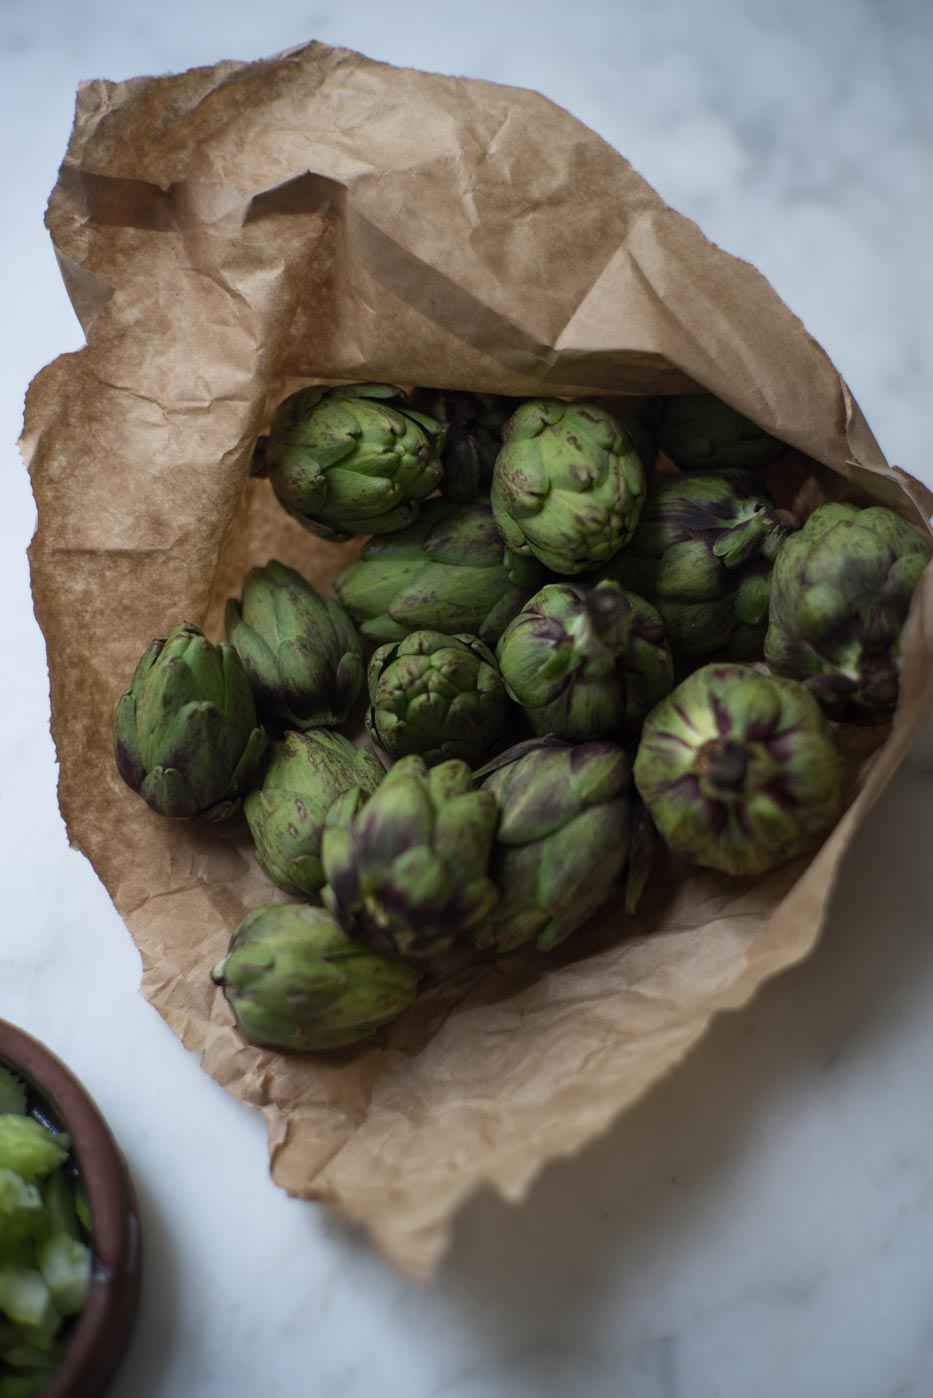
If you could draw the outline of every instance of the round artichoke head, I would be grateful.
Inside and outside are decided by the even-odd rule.
[[[131,685],[118,702],[114,717],[114,751],[117,768],[124,781],[161,815],[217,821],[229,817],[239,808],[242,796],[257,777],[266,746],[266,732],[259,726],[247,675],[234,649],[227,644],[213,645],[196,626],[183,622],[166,638],[155,639],[139,661]]]
[[[673,656],[692,661],[715,653],[740,660],[761,655],[767,622],[773,558],[798,523],[791,513],[776,508],[764,487],[749,473],[732,471],[660,478],[654,483],[632,543],[598,576],[611,578],[647,599],[658,610]]]
[[[436,488],[443,472],[437,452],[444,439],[438,423],[408,407],[405,393],[387,384],[356,384],[333,389],[305,388],[287,398],[274,413],[268,439],[260,439],[251,473],[270,477],[276,495],[286,510],[309,530],[326,539],[343,540],[361,533],[385,533],[404,528],[416,518],[420,500]]]
[[[261,787],[251,792],[244,803],[244,812],[254,841],[257,860],[270,879],[286,892],[316,897],[324,882],[320,845],[328,812],[333,803],[351,788],[360,790],[361,798],[375,791],[385,774],[381,762],[371,749],[358,749],[344,736],[323,728],[305,733],[287,732],[282,741],[273,743]]]
[[[445,949],[456,936],[484,922],[498,895],[486,871],[496,816],[496,802],[489,793],[475,790],[469,767],[455,759],[429,769],[420,756],[407,756],[394,763],[375,795],[361,808],[356,792],[347,793],[331,810],[323,841],[323,860],[327,881],[322,898],[349,935],[380,950],[414,957]]]
[[[239,1031],[253,1045],[283,1050],[320,1051],[346,1046],[361,1041],[402,1014],[417,998],[418,971],[404,962],[355,945],[323,908],[269,903],[252,911],[234,932],[226,957],[213,968],[212,979],[221,987],[234,1014]]]
[[[441,425],[444,433],[444,445],[441,455],[444,472],[440,487],[445,498],[460,503],[468,503],[490,488],[495,461],[502,444],[502,428],[518,405],[516,399],[492,394],[422,389],[413,394],[413,403]]]
[[[488,503],[479,501],[461,505],[434,498],[423,506],[417,522],[398,533],[373,537],[364,545],[360,559],[342,572],[334,585],[340,600],[367,639],[379,643],[401,640],[412,631],[428,629],[449,635],[467,633],[493,646],[506,625],[547,576],[535,558],[519,558],[505,548]]]
[[[498,646],[498,658],[508,694],[524,709],[534,732],[578,743],[613,736],[639,723],[648,711],[673,686],[673,661],[657,611],[641,598],[608,579],[593,587],[577,582],[550,583],[534,595],[505,631]]]
[[[226,627],[228,638],[242,661],[259,708],[291,728],[301,729],[342,724],[362,691],[365,675],[361,639],[341,603],[320,598],[314,588],[296,571],[274,560],[262,568],[254,568],[246,577],[241,602],[231,598],[226,607]]]
[[[898,694],[901,633],[914,592],[931,554],[931,544],[891,510],[878,506],[863,508],[841,503],[820,506],[779,554],[774,570],[765,655],[775,673],[802,680],[831,714],[853,718],[884,720],[895,706]]]
[[[713,664],[694,672],[653,710],[646,721],[634,765],[635,783],[658,830],[675,853],[734,876],[757,875],[812,848],[837,818],[840,800],[840,764],[831,731],[813,697],[798,682],[765,676],[749,665]]]
[[[505,740],[509,706],[505,687],[493,654],[479,639],[469,635],[447,636],[435,631],[417,631],[398,642],[388,643],[374,652],[369,669],[370,706],[366,724],[374,742],[394,757],[420,754],[428,765],[456,757],[474,767]]]
[[[771,462],[785,450],[785,446],[735,409],[710,394],[700,393],[664,397],[653,400],[648,418],[659,446],[674,463],[683,469],[756,468]]]
[[[504,444],[496,462],[490,498],[496,521],[509,549],[522,556],[531,554],[553,572],[568,576],[593,569],[609,561],[632,536],[645,498],[645,472],[631,439],[608,412],[592,404],[543,399],[525,402],[510,418],[503,431]]]
[[[493,848],[492,873],[500,892],[499,902],[473,935],[474,942],[506,953],[533,940],[540,951],[550,950],[580,927],[619,886],[629,862],[636,813],[630,779],[630,762],[622,748],[604,741],[571,745],[554,738],[533,739],[510,748],[477,774],[483,792],[494,797],[500,815]],[[646,848],[630,864],[626,906],[634,908],[646,869]]]

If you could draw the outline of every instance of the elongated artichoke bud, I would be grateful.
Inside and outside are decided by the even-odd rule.
[[[710,394],[699,393],[655,398],[647,405],[645,419],[659,446],[672,461],[681,468],[706,470],[722,468],[752,469],[769,463],[785,450],[785,446],[735,409]]]
[[[566,576],[605,565],[632,537],[645,497],[645,472],[631,439],[608,412],[590,403],[567,403],[552,398],[525,402],[509,420],[503,431],[504,444],[495,466],[491,496],[496,521],[508,547],[520,556],[531,554],[552,571]]]
[[[838,817],[840,798],[840,764],[831,731],[814,698],[798,682],[761,675],[751,665],[708,665],[693,673],[653,710],[646,721],[634,765],[635,783],[658,830],[675,853],[731,875],[757,875],[812,848]]]
[[[166,638],[154,639],[141,659],[129,687],[117,704],[113,724],[115,761],[121,777],[155,811],[164,816],[197,818],[212,822],[227,818],[238,810],[243,796],[257,776],[266,746],[266,733],[257,722],[255,706],[246,673],[232,646],[212,644],[195,625],[183,622]]]
[[[673,662],[658,613],[646,601],[609,580],[592,587],[571,582],[548,584],[530,600],[502,635],[497,654],[509,696],[524,708],[533,732],[579,742],[614,736],[639,723],[648,711],[673,686]]]
[[[261,787],[250,793],[244,804],[244,812],[254,841],[257,860],[270,879],[286,892],[316,896],[324,883],[321,844],[327,812],[337,798],[353,787],[366,795],[375,791],[385,774],[381,763],[372,749],[358,749],[344,736],[321,728],[305,733],[287,732],[282,741],[272,743],[270,756]]]
[[[518,400],[492,394],[423,389],[414,392],[413,405],[439,423],[444,432],[444,445],[440,455],[444,471],[440,487],[445,498],[460,503],[468,503],[490,489],[495,461],[502,444],[502,428],[518,405]]]
[[[342,725],[362,691],[365,675],[361,639],[341,603],[320,598],[314,588],[296,571],[274,560],[262,568],[254,568],[246,578],[241,601],[229,599],[226,610],[226,635],[242,661],[258,706],[292,729]]]
[[[639,841],[638,858],[630,860],[634,830],[639,827],[629,759],[623,749],[607,741],[571,745],[548,736],[515,745],[478,772],[483,792],[494,796],[500,814],[493,849],[492,873],[500,892],[499,902],[472,935],[476,944],[507,952],[534,940],[538,951],[550,950],[579,928],[620,886],[627,869],[626,906],[633,911],[644,880],[651,849],[647,841]]]
[[[598,576],[611,578],[649,600],[658,610],[673,656],[690,661],[715,653],[739,659],[761,656],[767,622],[772,562],[788,535],[799,526],[793,514],[775,508],[765,488],[749,473],[732,471],[659,478],[651,491],[632,543]]]
[[[475,637],[466,634],[449,637],[435,631],[417,631],[400,641],[384,645],[373,654],[369,669],[370,706],[366,724],[374,742],[393,757],[420,754],[429,766],[449,758],[458,758],[475,767],[505,740],[509,704],[502,678],[492,652]]]
[[[471,771],[463,761],[449,760],[429,770],[420,756],[406,756],[394,764],[376,793],[361,808],[358,792],[350,792],[332,806],[324,835],[323,858],[327,880],[322,899],[349,935],[380,950],[416,957],[445,949],[456,936],[482,925],[499,895],[487,872],[497,806],[490,793],[474,789]]]
[[[328,540],[344,540],[356,534],[390,532],[406,527],[417,517],[419,502],[436,488],[443,472],[437,453],[443,437],[437,422],[409,408],[405,394],[390,385],[358,384],[333,389],[307,388],[288,396],[274,413],[268,439],[260,439],[253,461],[252,474],[270,477],[276,495],[286,510],[310,531]]]
[[[802,680],[830,713],[866,719],[885,719],[897,703],[901,633],[912,597],[931,554],[931,545],[894,512],[882,506],[862,508],[840,503],[820,506],[780,553],[774,569],[765,655],[775,673]]]
[[[403,961],[367,950],[353,943],[325,910],[304,905],[268,904],[251,911],[233,934],[227,955],[212,970],[212,980],[220,986],[234,1014],[239,1031],[251,1043],[260,1047],[311,1052],[333,1049],[359,1042],[400,1016],[417,999],[418,972]]]
[[[462,505],[432,499],[423,506],[417,522],[399,533],[374,537],[364,545],[360,560],[343,571],[334,584],[338,597],[366,638],[377,643],[401,640],[412,631],[428,629],[448,634],[472,634],[491,646],[523,604],[547,578],[536,559],[516,557],[505,548],[488,503],[479,501]]]

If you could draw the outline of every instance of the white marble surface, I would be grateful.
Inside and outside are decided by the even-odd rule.
[[[31,613],[24,551],[34,523],[31,498],[14,449],[25,384],[46,360],[81,343],[40,217],[67,139],[75,82],[264,54],[315,37],[360,48],[377,58],[539,87],[621,148],[666,197],[726,247],[756,263],[831,354],[854,390],[889,457],[933,484],[929,421],[933,330],[933,85],[933,13],[927,0],[712,0],[708,3],[425,4],[169,1],[150,7],[114,0],[9,0],[0,10],[0,123],[5,151],[0,251],[7,274],[0,344],[0,437],[4,459],[0,583],[6,601],[0,695],[0,849],[4,913],[0,944],[0,1012],[45,1039],[77,1069],[106,1112],[129,1158],[141,1195],[147,1252],[143,1313],[114,1398],[274,1398],[305,1394],[537,1398],[926,1398],[933,1390],[933,1129],[928,1097],[933,1035],[932,735],[928,733],[859,836],[822,945],[811,961],[767,988],[748,1011],[721,1020],[698,1051],[635,1112],[579,1160],[551,1168],[520,1210],[483,1197],[465,1210],[448,1263],[429,1289],[394,1275],[340,1224],[280,1194],[267,1179],[262,1121],[211,1083],[138,994],[139,957],[89,865],[68,849],[56,805],[43,644]]]

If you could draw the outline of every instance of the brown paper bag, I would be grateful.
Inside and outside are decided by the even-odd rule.
[[[47,366],[29,390],[24,441],[40,515],[31,557],[36,612],[47,640],[61,803],[71,840],[92,860],[143,953],[143,991],[215,1078],[266,1115],[274,1180],[292,1193],[333,1203],[364,1225],[396,1265],[424,1274],[439,1258],[456,1208],[483,1183],[518,1201],[547,1161],[577,1152],[686,1054],[717,1011],[743,1004],[767,977],[801,959],[815,943],[846,843],[905,752],[931,700],[933,579],[928,575],[908,626],[902,702],[892,734],[861,733],[852,805],[819,853],[751,882],[703,872],[655,881],[635,921],[615,907],[545,962],[525,954],[464,969],[432,992],[375,1046],[328,1057],[279,1056],[244,1045],[207,973],[246,910],[277,895],[255,865],[243,830],[224,836],[155,817],[118,779],[111,756],[110,715],[145,645],[184,617],[219,633],[219,609],[249,566],[277,555],[325,586],[354,553],[305,535],[246,472],[253,442],[285,388],[316,380],[373,380],[570,397],[710,388],[798,450],[777,475],[782,491],[815,502],[846,488],[925,521],[932,502],[919,485],[886,464],[848,389],[820,348],[753,268],[726,255],[666,205],[613,149],[567,114],[532,92],[391,68],[317,43],[269,60],[80,88],[73,135],[48,211],[48,226],[88,346]]]

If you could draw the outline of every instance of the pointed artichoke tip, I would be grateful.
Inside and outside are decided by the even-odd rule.
[[[224,957],[214,965],[210,973],[211,979],[216,985],[221,986],[224,984],[224,975],[228,957]]]

